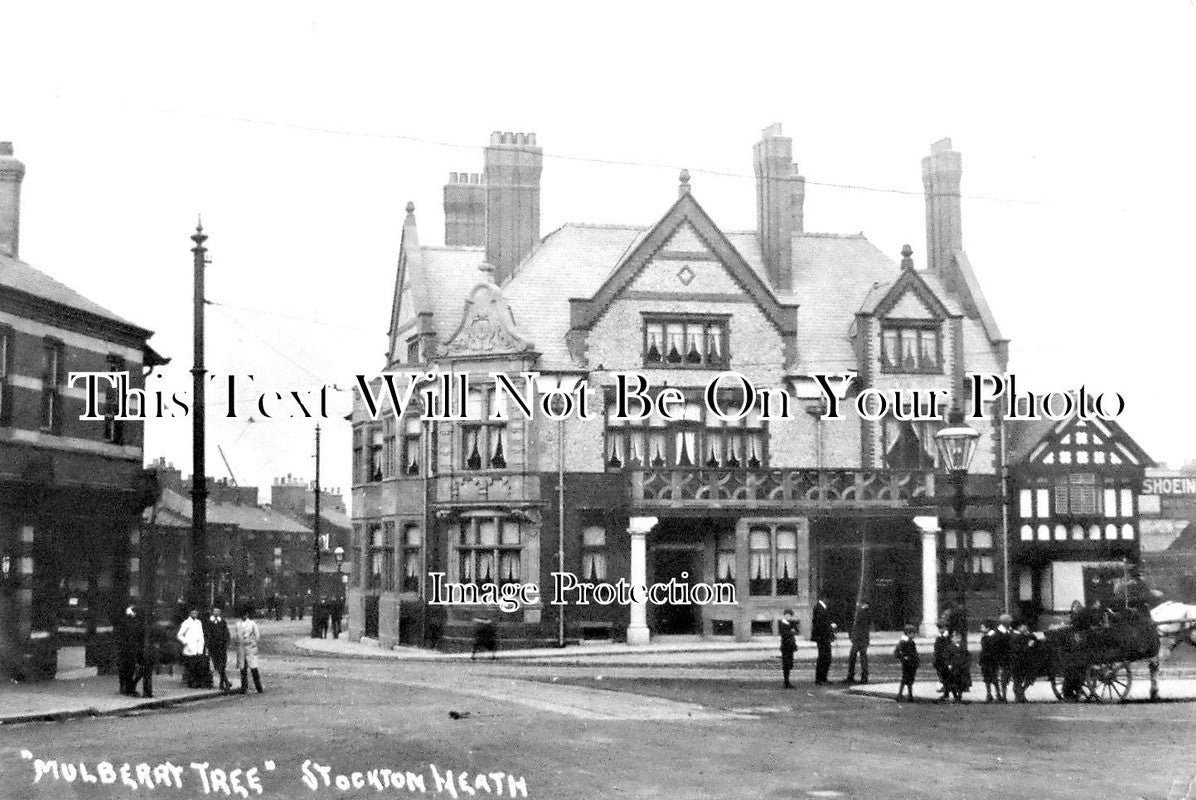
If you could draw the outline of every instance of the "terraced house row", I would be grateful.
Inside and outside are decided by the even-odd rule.
[[[926,257],[917,267],[909,250],[891,258],[861,235],[818,233],[804,229],[805,181],[793,160],[792,141],[774,124],[753,147],[758,225],[754,231],[724,230],[705,210],[686,172],[679,179],[677,200],[653,222],[637,225],[566,224],[542,237],[539,229],[542,152],[533,134],[495,132],[485,148],[482,173],[453,173],[444,188],[445,246],[421,244],[414,207],[408,204],[394,286],[387,371],[540,372],[542,382],[568,389],[585,380],[594,414],[561,422],[509,414],[485,381],[469,395],[475,422],[427,422],[413,406],[402,418],[371,417],[360,397],[354,412],[353,520],[357,568],[350,594],[351,635],[392,643],[462,644],[479,610],[425,604],[428,571],[459,582],[532,582],[548,587],[557,565],[586,579],[648,583],[677,580],[735,583],[738,605],[531,606],[513,614],[489,614],[512,645],[604,638],[641,642],[668,635],[744,638],[773,634],[780,611],[792,606],[808,631],[811,606],[822,593],[840,624],[848,622],[864,572],[878,628],[896,630],[908,622],[934,624],[942,601],[967,579],[975,612],[996,612],[1012,599],[1001,481],[1008,444],[1000,418],[976,422],[980,438],[967,490],[980,498],[967,513],[973,548],[964,569],[950,512],[940,508],[934,433],[943,423],[860,419],[822,420],[822,398],[810,373],[854,372],[853,390],[933,389],[958,398],[966,372],[1004,372],[1008,349],[962,245],[961,155],[942,139],[921,162],[926,194]],[[700,392],[723,370],[737,370],[756,386],[783,389],[799,406],[787,419],[763,419],[757,411],[733,423],[708,413]],[[677,387],[686,398],[676,420],[654,415],[640,424],[602,413],[619,371],[644,372],[654,387]]]

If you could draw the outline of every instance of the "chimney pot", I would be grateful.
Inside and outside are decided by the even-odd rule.
[[[922,159],[922,170],[925,194],[927,247],[926,262],[927,269],[941,276],[948,291],[954,291],[956,283],[954,271],[951,267],[956,252],[962,250],[961,204],[960,185],[962,170],[962,158],[960,153],[952,149],[951,138],[944,138],[931,145],[931,153]]]
[[[793,284],[792,234],[802,232],[804,223],[804,178],[798,174],[797,166],[792,159],[792,139],[781,135],[781,123],[775,123],[762,130],[762,139],[754,147],[753,156],[756,181],[758,236],[768,275],[774,290],[789,291]]]
[[[782,137],[782,123],[776,122],[762,130],[762,138],[766,139]]]
[[[484,171],[481,181],[485,197],[485,229],[486,261],[495,267],[495,283],[502,285],[540,240],[540,180],[543,163],[542,149],[536,146],[534,134],[515,134],[508,131],[501,134],[499,142],[492,141],[484,152]]]
[[[11,142],[0,142],[0,254],[19,259],[20,201],[21,186],[25,173],[25,165],[14,156],[14,150]]]

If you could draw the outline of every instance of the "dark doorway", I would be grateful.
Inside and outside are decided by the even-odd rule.
[[[849,631],[860,592],[871,607],[873,630],[900,631],[904,625],[920,622],[921,570],[920,536],[910,520],[895,519],[862,521],[842,520],[815,521],[812,527],[817,550],[819,587],[827,602],[831,618],[843,632]],[[861,567],[865,573],[861,584]]]
[[[368,638],[378,638],[379,634],[379,599],[377,595],[366,595],[364,605],[364,616],[363,635]]]
[[[671,580],[681,583],[690,584],[701,581],[701,550],[678,547],[655,547],[652,552],[653,573],[650,580],[654,583],[667,583]],[[651,606],[655,616],[654,633],[668,635],[691,635],[700,633],[700,615],[697,605],[676,605],[667,603]]]

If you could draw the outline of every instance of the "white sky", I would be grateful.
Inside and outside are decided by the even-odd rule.
[[[1129,402],[1122,421],[1152,457],[1175,465],[1196,456],[1196,435],[1185,406],[1193,388],[1190,330],[1196,268],[1188,230],[1196,214],[1196,114],[1192,100],[1196,61],[1196,3],[800,4],[542,3],[335,4],[4,4],[0,139],[11,140],[28,169],[23,191],[21,256],[116,312],[157,332],[153,345],[174,360],[167,383],[190,391],[191,229],[202,211],[210,251],[208,298],[271,313],[209,309],[208,368],[216,372],[255,373],[263,386],[285,388],[349,381],[354,373],[381,369],[403,207],[414,200],[423,244],[442,243],[441,189],[449,171],[480,171],[482,147],[492,130],[535,131],[546,153],[542,199],[543,235],[567,221],[654,223],[675,198],[677,167],[690,168],[695,196],[726,230],[755,225],[752,179],[706,175],[703,170],[751,175],[751,146],[770,122],[782,121],[807,180],[908,190],[909,195],[808,186],[807,230],[864,233],[893,258],[907,241],[922,265],[926,242],[919,162],[931,142],[948,135],[964,156],[963,193],[1022,202],[963,201],[965,246],[1012,351],[1012,366],[1024,388],[1120,390]],[[311,421],[249,423],[212,419],[208,474],[226,475],[215,448],[222,445],[240,482],[266,486],[279,474],[313,477]],[[190,419],[149,422],[146,451],[190,471]],[[339,419],[326,423],[324,485],[349,485],[348,425]],[[553,158],[553,154],[664,164],[668,167],[620,167]]]

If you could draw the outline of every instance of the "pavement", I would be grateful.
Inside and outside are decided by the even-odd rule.
[[[735,642],[672,638],[655,640],[645,645],[628,645],[624,643],[585,643],[561,648],[499,649],[494,660],[585,665],[631,665],[736,663],[774,657],[779,660],[779,637],[771,637],[747,642]],[[472,659],[469,652],[442,653],[438,651],[408,646],[383,648],[370,639],[352,643],[347,637],[317,639],[304,636],[293,639],[293,646],[306,653],[344,657],[420,661],[468,661]],[[881,654],[889,655],[901,634],[874,633],[869,652],[874,658]],[[795,656],[796,662],[813,662],[816,658],[816,646],[812,642],[800,641]],[[846,638],[832,645],[833,658],[846,659],[851,647]],[[918,638],[919,649],[930,649],[933,645],[933,638]],[[485,653],[480,659],[491,660],[490,653]]]
[[[119,715],[139,710],[159,709],[196,701],[225,696],[224,692],[217,690],[194,690],[183,687],[178,676],[163,675],[155,677],[153,698],[130,697],[119,694],[117,676],[111,675],[76,679],[67,679],[33,683],[12,683],[0,693],[0,725],[40,721],[57,721],[80,717]]]
[[[1160,700],[1176,702],[1196,700],[1196,678],[1160,678],[1159,683]],[[899,685],[898,681],[879,683],[853,684],[847,690],[850,694],[888,699],[895,698]],[[1059,703],[1049,682],[1040,680],[1027,689],[1026,698],[1028,703]],[[1126,702],[1150,702],[1150,681],[1145,678],[1132,681]],[[914,683],[914,695],[921,701],[929,702],[937,698],[940,684],[936,681]],[[971,690],[963,695],[965,701],[973,703],[983,703],[985,698],[983,684],[973,684]]]

